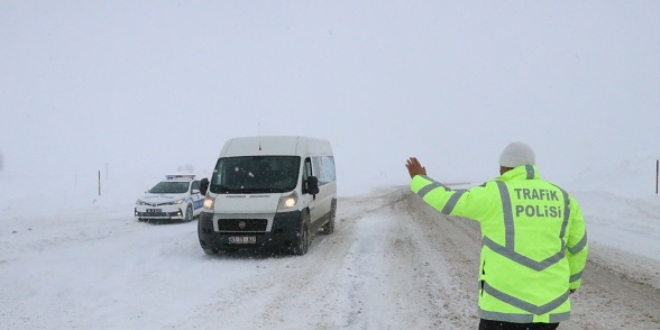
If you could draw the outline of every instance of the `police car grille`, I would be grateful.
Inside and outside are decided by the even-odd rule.
[[[266,231],[267,225],[267,219],[220,219],[218,222],[218,227],[219,231],[243,232]]]

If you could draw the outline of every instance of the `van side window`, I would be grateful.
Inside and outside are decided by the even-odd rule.
[[[312,161],[314,170],[317,176],[319,181],[319,185],[327,184],[336,181],[335,167],[334,162],[334,156],[316,156],[318,157],[313,157]]]
[[[191,188],[191,191],[195,189],[200,190],[200,181],[193,181]]]
[[[336,180],[336,174],[334,161],[334,157],[332,156],[325,156],[321,157],[321,172],[323,173],[324,181],[331,182],[335,182]]]

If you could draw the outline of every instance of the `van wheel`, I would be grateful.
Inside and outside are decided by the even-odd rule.
[[[192,205],[189,204],[187,207],[184,220],[186,222],[191,222],[193,219],[193,212]]]
[[[219,251],[216,249],[211,249],[203,248],[203,252],[204,251],[206,255],[210,255],[212,256],[217,255]]]
[[[302,227],[299,233],[298,233],[296,241],[293,247],[293,253],[296,255],[301,256],[306,254],[308,250],[310,243],[310,236],[308,227],[306,219],[303,219]],[[310,217],[307,212],[305,218]]]
[[[327,235],[331,234],[333,233],[335,229],[336,209],[336,199],[333,199],[331,204],[331,208],[328,222],[322,227],[323,229],[323,233]]]

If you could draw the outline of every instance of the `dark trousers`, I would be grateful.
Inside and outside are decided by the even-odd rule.
[[[556,330],[560,323],[512,323],[506,322],[481,319],[479,325],[479,330]]]

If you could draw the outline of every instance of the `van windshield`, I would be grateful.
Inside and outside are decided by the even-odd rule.
[[[210,185],[210,191],[214,193],[226,194],[273,193],[280,193],[292,191],[296,187],[299,175],[300,157],[296,156],[243,156],[239,157],[234,157],[220,158],[217,163],[213,173]]]

